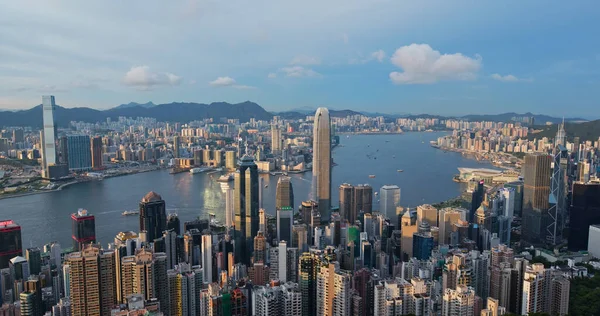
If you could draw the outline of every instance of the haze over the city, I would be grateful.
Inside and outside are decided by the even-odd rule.
[[[600,42],[595,39],[600,25],[597,14],[600,5],[594,1],[555,2],[550,5],[542,1],[514,2],[428,1],[423,3],[406,1],[310,1],[178,1],[174,2],[152,1],[103,2],[75,1],[7,1],[0,8],[0,109],[25,109],[40,104],[40,94],[56,94],[61,106],[105,109],[133,101],[163,103],[178,101],[203,102],[253,100],[272,112],[316,106],[386,113],[425,113],[451,115],[529,111],[557,116],[590,117],[600,95]]]

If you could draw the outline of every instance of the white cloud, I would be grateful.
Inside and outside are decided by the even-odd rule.
[[[275,73],[269,73],[267,77],[271,79],[276,78],[277,76],[277,74]]]
[[[216,79],[208,83],[212,86],[231,86],[235,84],[236,82],[233,78],[226,76],[224,77],[219,77]]]
[[[143,65],[145,66],[135,66],[130,69],[125,75],[123,79],[123,83],[127,85],[135,87],[142,90],[149,90],[156,86],[167,85],[173,86],[181,83],[182,78],[178,76],[171,73],[165,73],[151,72],[150,67]]]
[[[402,68],[403,72],[392,72],[388,75],[394,84],[429,84],[444,80],[475,80],[478,72],[481,68],[482,62],[482,58],[478,55],[473,58],[465,56],[460,53],[450,54],[442,54],[432,48],[427,44],[413,44],[397,49],[391,58],[391,62],[398,67]]]
[[[311,69],[300,66],[292,66],[290,67],[284,67],[279,70],[283,73],[288,77],[313,77],[320,76],[320,74],[315,71]]]
[[[208,83],[212,86],[219,87],[231,87],[237,89],[245,89],[243,90],[252,89],[256,89],[256,87],[247,85],[242,85],[236,84],[236,80],[230,77],[227,76],[223,77],[219,77],[216,79]]]
[[[497,73],[495,73],[490,76],[492,79],[504,82],[520,82],[518,81],[525,82],[531,82],[534,80],[531,78],[519,78],[511,74],[505,75],[503,76]]]
[[[386,55],[386,53],[382,50],[381,49],[372,53],[371,54],[371,59],[374,59],[380,62],[382,62],[384,59]]]
[[[289,65],[319,65],[322,61],[317,57],[308,56],[304,55],[299,55],[292,59],[292,60]]]

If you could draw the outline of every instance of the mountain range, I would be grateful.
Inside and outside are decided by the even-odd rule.
[[[82,107],[78,108],[66,108],[57,106],[55,113],[55,120],[59,126],[67,127],[71,121],[80,121],[92,123],[106,120],[107,118],[116,119],[120,117],[151,117],[161,121],[180,122],[186,122],[211,118],[216,121],[222,118],[238,119],[242,122],[246,122],[253,118],[259,120],[270,120],[275,114],[285,119],[302,119],[314,113],[315,109],[305,107],[283,112],[269,112],[254,102],[247,101],[241,103],[233,104],[222,102],[214,102],[209,104],[177,102],[165,104],[157,104],[150,102],[141,104],[133,102],[119,105],[107,110],[100,110]],[[559,123],[563,119],[544,115],[508,113],[489,115],[469,115],[457,117],[440,116],[425,114],[416,115],[400,114],[386,114],[370,112],[359,112],[351,110],[336,110],[330,109],[330,116],[335,117],[345,117],[350,115],[383,116],[389,119],[395,119],[401,117],[414,118],[434,118],[445,119],[452,118],[476,121],[497,121],[509,122],[514,117],[533,116],[536,123]],[[13,111],[0,111],[0,126],[23,126],[42,127],[42,106],[39,105],[27,110]],[[581,122],[586,120],[578,118],[567,118],[567,122]]]

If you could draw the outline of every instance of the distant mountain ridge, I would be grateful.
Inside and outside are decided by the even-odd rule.
[[[157,105],[152,102],[151,101],[143,104],[142,104],[134,102],[131,102],[127,104],[122,104],[114,108],[115,109],[130,108],[140,106],[138,107],[149,108],[154,107]]]
[[[595,141],[599,139],[600,135],[600,120],[596,120],[587,122],[579,123],[565,123],[565,130],[568,141],[572,141],[574,136],[580,137],[580,141]],[[528,134],[528,139],[540,139],[544,137],[551,139],[555,139],[558,129],[558,124],[553,124],[551,125],[539,126],[535,126],[535,128],[538,132]]]

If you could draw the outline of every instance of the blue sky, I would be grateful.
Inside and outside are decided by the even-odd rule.
[[[532,112],[561,116],[600,117],[600,3],[596,1],[405,1],[398,0],[256,1],[229,0],[137,1],[34,1],[5,1],[0,9],[0,109],[24,109],[40,103],[42,94],[54,94],[59,104],[69,107],[83,106],[103,109],[133,101],[163,103],[175,101],[201,102],[226,101],[230,102],[255,101],[267,109],[275,111],[304,107],[326,106],[331,108],[390,113],[424,113],[454,115],[473,113]]]

